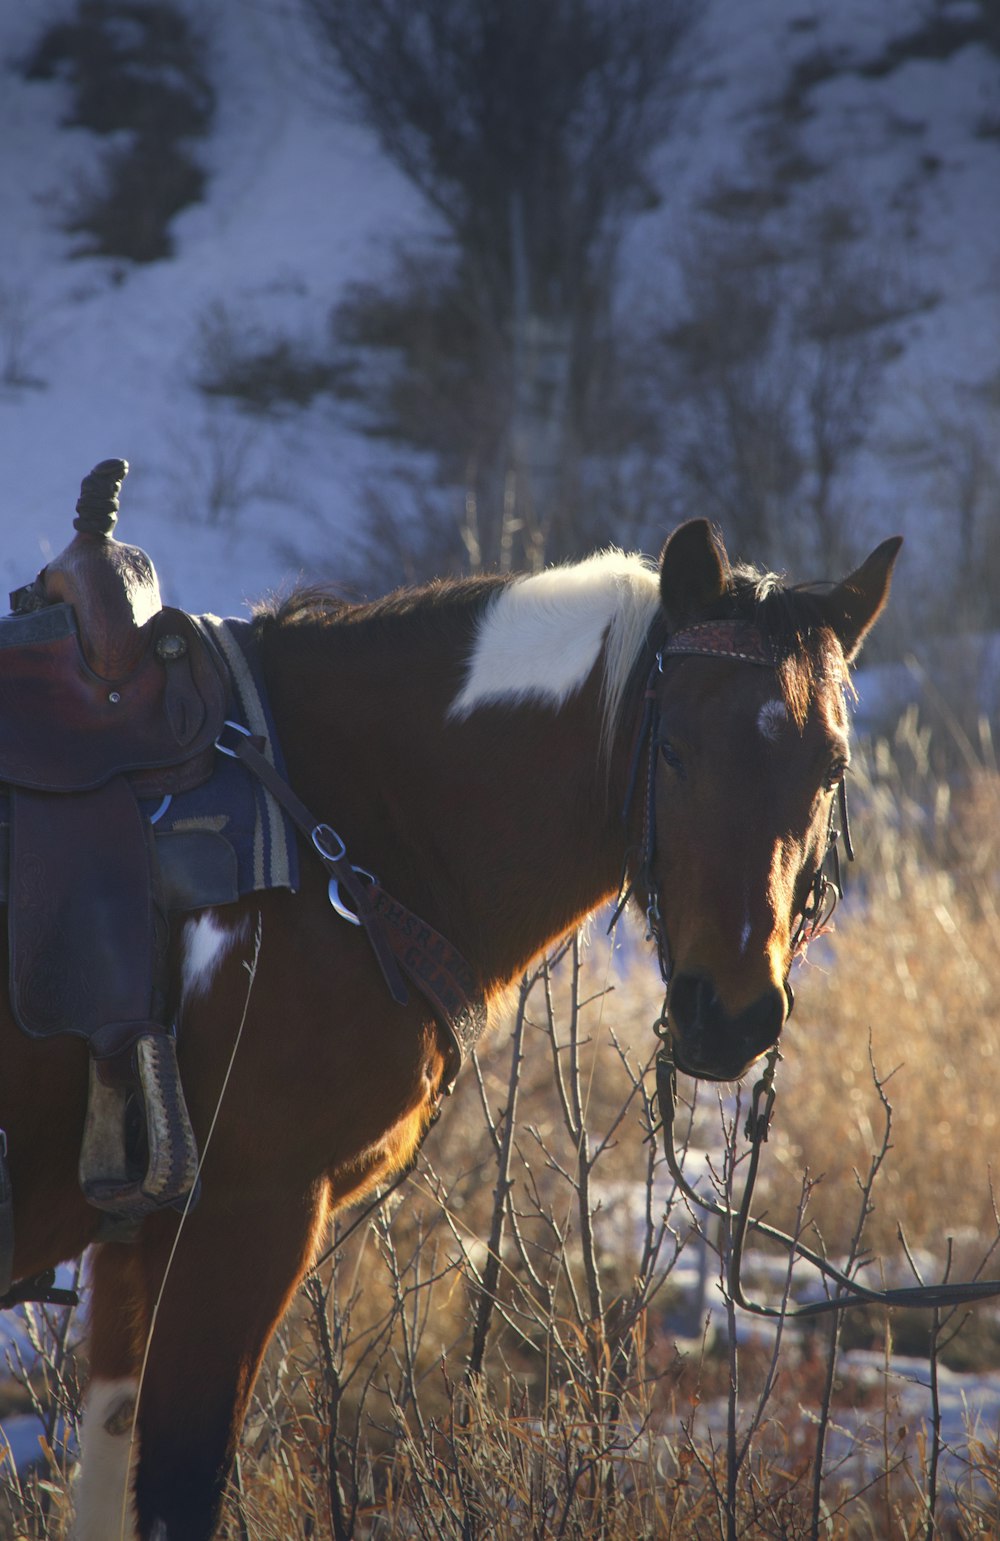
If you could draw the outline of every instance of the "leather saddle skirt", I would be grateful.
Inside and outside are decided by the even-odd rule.
[[[140,663],[122,680],[107,680],[90,670],[79,642],[74,613],[70,605],[58,605],[0,621],[0,781],[42,792],[67,793],[94,789],[118,774],[176,769],[211,751],[225,714],[226,686],[220,666],[187,614],[165,607],[150,624],[149,643]],[[170,778],[170,790],[179,790],[184,777]],[[189,775],[209,774],[200,768]]]

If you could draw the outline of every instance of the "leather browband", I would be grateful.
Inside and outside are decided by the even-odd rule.
[[[733,620],[720,620],[694,624],[672,634],[661,649],[659,656],[699,655],[725,657],[769,668],[775,667],[776,661],[761,632],[749,622]]]

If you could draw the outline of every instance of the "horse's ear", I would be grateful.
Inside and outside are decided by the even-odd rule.
[[[675,631],[703,617],[730,588],[731,575],[728,557],[721,538],[706,519],[695,519],[682,524],[668,538],[660,557],[660,589],[662,602],[670,630]]]
[[[893,566],[902,544],[902,538],[897,536],[882,542],[863,564],[827,594],[823,602],[829,618],[829,623],[839,639],[846,659],[850,661],[856,656],[866,635],[874,624],[888,600]]]

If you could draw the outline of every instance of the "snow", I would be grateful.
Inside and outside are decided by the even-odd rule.
[[[120,454],[132,463],[119,533],[153,554],[168,602],[231,614],[264,590],[344,565],[368,480],[384,471],[386,451],[354,431],[348,409],[322,398],[307,410],[252,418],[196,389],[197,348],[206,317],[221,304],[239,335],[290,335],[324,345],[330,310],[352,281],[386,277],[396,241],[422,238],[433,226],[419,198],[346,111],[292,0],[219,0],[189,9],[204,34],[219,98],[215,130],[203,153],[210,176],[208,198],[174,220],[175,258],[144,266],[70,255],[74,244],[59,222],[75,190],[94,174],[104,147],[88,130],[62,128],[69,92],[63,82],[25,82],[16,68],[50,19],[71,13],[70,0],[37,0],[0,16],[0,371],[17,335],[29,384],[0,385],[0,442],[5,478],[0,588],[21,585],[66,542],[79,480],[99,459]],[[980,131],[997,106],[995,56],[972,44],[942,62],[911,58],[878,79],[857,72],[916,22],[909,0],[874,7],[856,0],[833,7],[793,0],[754,0],[754,4],[709,8],[688,62],[677,128],[656,161],[664,206],[636,220],[625,250],[625,284],[641,276],[644,304],[668,308],[674,294],[673,253],[703,220],[702,200],[720,176],[745,181],[754,175],[762,126],[771,122],[794,65],[824,55],[838,68],[811,89],[798,143],[828,170],[794,190],[787,221],[809,219],[812,206],[850,194],[865,210],[867,250],[936,301],[911,319],[885,395],[884,430],[924,392],[948,399],[957,385],[982,383],[995,371],[1000,308],[1000,140]],[[926,492],[881,461],[870,467],[866,517],[876,534],[942,516]]]
[[[35,1363],[34,1342],[42,1342],[47,1352],[54,1347],[53,1322],[61,1325],[63,1314],[62,1307],[18,1306],[0,1313],[0,1376],[22,1379]],[[33,1413],[24,1412],[6,1417],[0,1427],[0,1464],[8,1458],[4,1445],[10,1450],[9,1458],[16,1472],[24,1472],[29,1466],[43,1462],[46,1430],[41,1419]],[[79,1289],[86,1277],[76,1265],[64,1264],[56,1270],[54,1285],[62,1289]],[[65,1420],[58,1418],[55,1427],[56,1444],[61,1455],[65,1438]],[[83,1336],[78,1318],[77,1330],[71,1335],[75,1341]],[[33,1331],[29,1332],[26,1312],[33,1314]]]
[[[203,397],[196,387],[198,331],[211,307],[224,302],[239,329],[325,338],[329,310],[350,280],[385,273],[391,241],[429,222],[408,185],[383,161],[365,131],[330,115],[327,94],[284,7],[244,7],[219,2],[201,17],[212,24],[212,60],[221,84],[217,130],[208,149],[210,199],[175,220],[176,259],[142,266],[96,258],[70,259],[73,241],[57,228],[69,194],[91,170],[101,145],[88,131],[60,129],[68,98],[60,82],[25,82],[13,67],[50,16],[66,14],[66,4],[37,5],[26,12],[6,9],[0,21],[0,51],[5,69],[0,136],[0,374],[6,337],[16,324],[28,329],[29,373],[42,384],[0,387],[0,444],[7,482],[0,587],[21,585],[67,542],[80,478],[100,459],[120,454],[131,466],[118,534],[153,554],[167,603],[231,614],[270,586],[293,581],[313,563],[335,563],[338,533],[351,527],[370,456],[367,444],[323,409],[261,422]],[[298,560],[275,556],[278,545],[299,549]]]
[[[856,731],[872,738],[890,731],[908,707],[926,704],[929,685],[933,701],[954,701],[958,692],[984,721],[995,725],[1000,719],[1000,635],[969,633],[957,638],[917,642],[903,662],[862,667],[853,675],[857,696],[852,715]]]
[[[396,242],[424,240],[435,228],[419,198],[339,102],[292,0],[185,0],[206,35],[219,104],[213,135],[204,148],[208,199],[177,216],[174,258],[140,267],[114,260],[76,257],[60,222],[75,192],[93,175],[103,148],[96,135],[60,126],[70,100],[63,82],[25,82],[17,66],[50,20],[72,13],[70,0],[34,0],[0,10],[0,462],[4,467],[0,591],[25,583],[68,539],[80,479],[99,459],[123,455],[131,464],[119,534],[153,555],[166,603],[235,614],[261,592],[339,567],[357,527],[366,481],[384,472],[386,449],[357,433],[348,408],[322,398],[306,410],[251,417],[198,391],[198,347],[206,319],[222,304],[238,334],[291,335],[324,346],[331,309],[354,281],[386,278]],[[841,201],[861,212],[860,255],[929,301],[902,324],[859,490],[864,520],[876,539],[901,528],[937,560],[947,549],[950,518],[924,467],[901,465],[887,448],[893,436],[920,423],[928,400],[943,410],[996,377],[1000,331],[1000,61],[971,43],[942,61],[911,58],[877,78],[860,71],[924,14],[909,1],[748,0],[707,9],[697,48],[688,60],[676,130],[655,158],[655,176],[666,201],[635,220],[623,253],[623,295],[663,319],[677,302],[677,252],[706,222],[705,198],[721,179],[748,186],[760,168],[762,136],[779,130],[820,169],[788,189],[788,207],[767,217],[785,244],[823,208]],[[805,119],[790,125],[778,110],[794,67],[823,54],[833,68],[807,92]],[[864,681],[860,713],[876,718],[886,693],[908,690],[910,679],[871,675]],[[994,1382],[964,1383],[968,1399],[995,1426],[999,1393]],[[955,3],[941,8],[955,18],[975,13]]]

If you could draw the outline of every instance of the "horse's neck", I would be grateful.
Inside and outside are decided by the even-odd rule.
[[[485,708],[471,716],[455,739],[462,744],[463,771],[475,789],[469,805],[471,824],[453,858],[464,867],[463,881],[478,923],[473,945],[481,957],[490,958],[494,977],[506,981],[516,976],[539,951],[580,921],[613,889],[620,876],[624,839],[600,761],[598,688],[592,683],[563,707]]]
[[[453,657],[410,655],[401,666],[355,647],[342,658],[333,639],[326,660],[293,638],[290,647],[274,649],[274,704],[293,782],[318,815],[343,833],[352,861],[377,873],[385,888],[445,935],[467,957],[488,988],[510,982],[541,949],[576,924],[614,888],[620,876],[624,847],[619,808],[600,759],[599,685],[596,676],[561,707],[481,707],[459,721],[448,716],[458,677]]]

